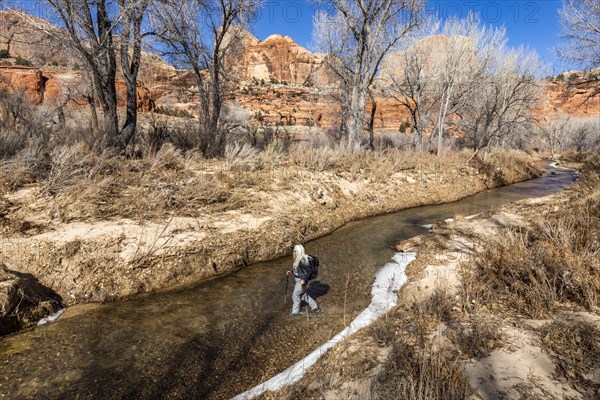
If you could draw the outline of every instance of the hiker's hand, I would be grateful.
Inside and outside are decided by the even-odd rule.
[[[286,270],[286,274],[289,275],[287,276],[292,275],[292,271],[288,270],[287,272]]]
[[[300,280],[301,285],[305,285],[306,281],[305,283],[305,280]]]

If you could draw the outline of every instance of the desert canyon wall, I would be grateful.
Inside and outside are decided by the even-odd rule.
[[[268,124],[336,127],[339,123],[339,110],[335,98],[336,78],[327,66],[325,55],[313,53],[299,45],[290,36],[272,35],[262,41],[247,31],[237,30],[226,62],[232,77],[232,90],[229,100],[230,107],[241,107],[249,111],[255,120]],[[8,50],[8,57],[0,60],[0,90],[19,91],[33,104],[81,108],[87,105],[91,92],[88,80],[77,61],[63,43],[58,43],[52,33],[60,29],[45,21],[17,11],[0,11],[0,51]],[[169,108],[182,108],[193,112],[197,99],[194,95],[195,80],[189,71],[176,68],[155,55],[144,52],[139,77],[138,98],[142,112],[155,110],[157,106]],[[600,94],[593,95],[598,83],[574,87],[555,79],[544,83],[543,105],[539,111],[546,120],[563,113],[583,117],[600,115]],[[378,97],[375,128],[398,128],[402,122],[409,122],[409,115],[406,109],[393,99]],[[422,39],[417,45],[429,54],[440,54],[450,41],[461,43],[462,38],[450,38],[438,35]],[[398,55],[391,55],[384,64],[381,75],[399,73]],[[118,76],[119,104],[124,106],[124,80]],[[18,58],[28,61],[29,65],[16,65]]]

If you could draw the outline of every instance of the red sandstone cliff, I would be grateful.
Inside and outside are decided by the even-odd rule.
[[[241,29],[234,32],[231,54],[226,61],[235,80],[230,101],[250,110],[255,117],[267,123],[290,125],[313,125],[332,127],[339,125],[339,109],[329,92],[335,84],[334,75],[329,71],[322,55],[312,53],[285,36],[273,35],[261,41],[250,33]],[[21,92],[32,104],[54,104],[68,103],[71,108],[86,104],[85,98],[90,92],[89,85],[70,54],[62,45],[53,44],[53,31],[58,29],[45,21],[16,12],[0,11],[0,50],[9,49],[10,55],[24,58],[34,63],[34,67],[0,66],[0,88]],[[173,107],[188,107],[195,102],[193,89],[195,82],[190,71],[176,69],[155,55],[144,53],[139,78],[138,98],[141,111],[153,110],[156,103]],[[600,115],[600,95],[591,95],[597,88],[597,83],[570,85],[558,80],[545,82],[546,88],[539,114],[550,119],[561,112],[579,116]],[[405,109],[393,100],[378,98],[375,128],[397,128],[401,122],[410,120]],[[434,36],[421,40],[418,45],[429,54],[441,54],[445,45],[461,43],[459,38],[452,42],[446,37]],[[397,55],[387,58],[382,75],[399,73]],[[43,45],[53,49],[44,57],[38,56]],[[123,105],[124,82],[119,78],[118,86]],[[431,64],[432,69],[439,63],[439,57],[435,56],[438,61]],[[15,60],[11,58],[3,61],[13,64]]]

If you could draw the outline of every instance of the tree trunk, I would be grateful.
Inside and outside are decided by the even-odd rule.
[[[126,119],[120,134],[120,145],[124,148],[132,141],[136,133],[137,121],[137,78],[141,61],[141,25],[144,13],[148,3],[145,1],[140,2],[135,8],[127,2],[120,0],[119,3],[123,17],[123,31],[121,35],[121,46],[120,51],[122,71],[126,81]],[[130,44],[132,44],[131,56],[129,53]]]
[[[97,110],[95,102],[92,97],[92,101],[88,104],[90,104],[91,114],[91,129],[95,134],[98,130],[98,119]]]
[[[377,103],[376,103],[374,95],[370,92],[369,92],[371,103],[371,110],[369,124],[369,146],[372,151],[374,148],[374,123],[377,107]]]
[[[348,144],[350,148],[362,142],[365,116],[366,96],[366,91],[356,85],[352,88],[352,92],[350,102],[350,116],[348,126]]]
[[[440,113],[438,129],[437,154],[438,158],[441,154],[443,139],[443,131],[444,123],[446,116],[449,104],[450,96],[450,88],[448,88],[446,92],[446,101],[442,104],[443,108],[441,108]]]
[[[120,147],[125,148],[132,141],[135,135],[137,124],[137,89],[136,78],[128,78],[126,75],[126,119],[120,133]]]
[[[105,132],[106,142],[109,146],[118,146],[119,131],[118,126],[118,117],[116,99],[115,101],[107,104],[103,106],[104,122],[104,128]]]

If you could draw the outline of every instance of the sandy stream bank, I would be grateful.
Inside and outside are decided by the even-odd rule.
[[[201,210],[193,217],[175,216],[163,221],[137,221],[121,218],[61,223],[36,214],[36,208],[46,210],[45,201],[34,186],[3,196],[12,204],[28,204],[32,212],[31,225],[44,227],[24,233],[13,233],[2,238],[0,248],[0,264],[4,264],[8,272],[15,271],[35,278],[41,284],[61,296],[64,304],[71,305],[80,303],[108,301],[135,294],[178,287],[230,272],[252,263],[266,260],[289,253],[293,244],[307,241],[331,232],[349,221],[417,206],[455,201],[486,189],[529,179],[540,174],[541,170],[537,160],[523,155],[512,158],[509,164],[501,156],[485,163],[475,158],[467,163],[469,155],[462,153],[464,159],[441,167],[430,165],[421,169],[404,169],[397,164],[384,181],[368,172],[332,171],[312,171],[300,168],[275,169],[266,188],[244,188],[245,205],[238,209],[206,213]]]

